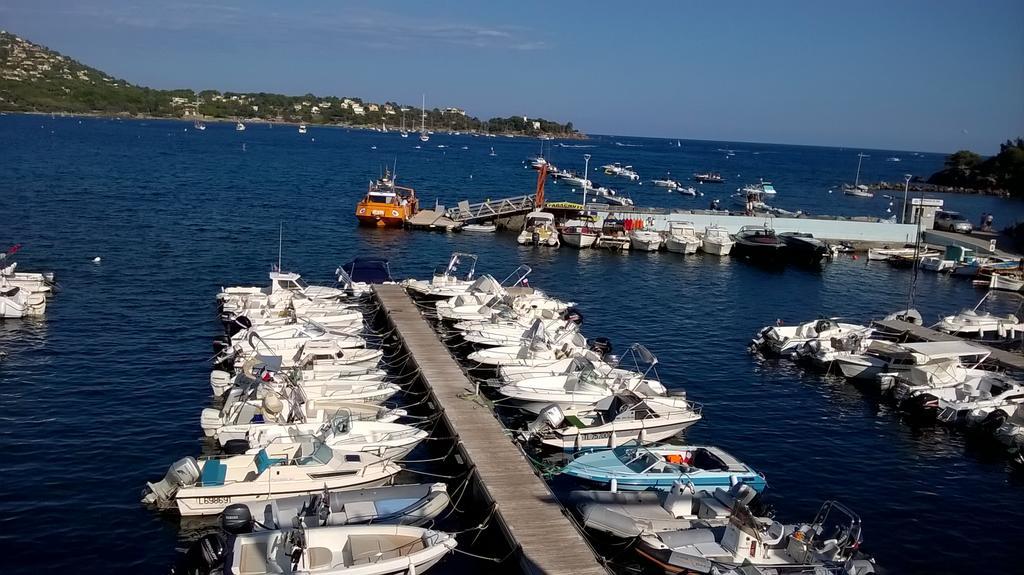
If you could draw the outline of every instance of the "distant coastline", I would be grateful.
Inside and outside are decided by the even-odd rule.
[[[58,113],[91,116],[172,119],[191,121],[260,122],[290,124],[326,125],[372,129],[387,126],[390,130],[452,132],[571,139],[587,139],[568,122],[563,123],[520,115],[482,119],[470,115],[460,107],[425,108],[425,99],[416,106],[403,105],[393,101],[371,102],[355,97],[319,96],[309,93],[303,95],[190,89],[162,90],[133,85],[47,48],[4,31],[0,31],[0,111],[28,113]]]

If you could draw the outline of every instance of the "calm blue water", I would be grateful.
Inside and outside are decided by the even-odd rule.
[[[1020,563],[1014,545],[1023,537],[1024,480],[1010,472],[1004,456],[992,442],[939,428],[915,428],[902,422],[890,407],[843,383],[781,364],[757,362],[744,349],[755,330],[780,318],[790,323],[822,314],[865,320],[904,306],[909,273],[846,258],[816,270],[766,271],[726,260],[668,254],[613,254],[519,247],[510,237],[358,229],[351,209],[371,178],[397,157],[399,179],[431,203],[531,193],[536,174],[522,167],[521,159],[540,150],[537,140],[436,136],[419,151],[414,137],[319,128],[302,137],[293,128],[252,126],[244,134],[214,123],[204,133],[178,122],[124,122],[7,115],[0,120],[0,248],[20,241],[22,269],[55,271],[62,288],[42,321],[0,323],[0,348],[11,355],[0,367],[0,537],[6,572],[28,573],[43,567],[85,573],[166,572],[177,544],[177,521],[159,517],[137,503],[143,482],[161,477],[172,460],[199,452],[199,410],[207,404],[210,340],[217,332],[213,296],[221,285],[262,284],[276,255],[278,223],[285,228],[284,264],[312,280],[329,283],[333,269],[357,253],[386,255],[397,277],[425,276],[454,249],[479,253],[481,270],[501,275],[523,262],[534,266],[532,284],[581,303],[589,336],[609,335],[620,349],[640,340],[661,357],[661,376],[704,404],[705,420],[690,431],[689,440],[719,444],[765,473],[781,520],[809,519],[824,498],[839,498],[863,515],[867,549],[892,573],[1008,572]],[[686,141],[677,149],[666,141],[602,137],[581,148],[554,148],[554,161],[561,167],[580,168],[583,153],[592,153],[591,167],[616,160],[634,165],[646,180],[669,170],[680,177],[697,170],[719,170],[731,179],[717,194],[725,196],[741,181],[771,178],[779,188],[778,206],[817,213],[886,215],[887,199],[858,200],[826,191],[853,177],[857,150]],[[926,274],[920,278],[918,306],[929,320],[972,304],[980,295],[965,282]],[[898,180],[905,171],[926,176],[942,164],[941,156],[871,150],[863,178]],[[946,203],[975,220],[984,210],[1000,214],[997,226],[1024,216],[1021,202],[949,195]],[[648,186],[624,186],[640,205],[704,207],[709,198],[686,199]],[[492,568],[462,558],[437,570]],[[572,197],[552,184],[548,197]]]

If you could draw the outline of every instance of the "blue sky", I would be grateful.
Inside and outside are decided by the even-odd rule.
[[[0,5],[0,26],[134,83],[151,86],[349,96],[414,103],[426,92],[429,106],[460,106],[479,116],[523,114],[567,121],[591,133],[939,151],[967,148],[990,153],[1006,138],[1024,136],[1024,4],[1021,0],[854,2],[809,1],[539,2],[327,2],[95,0],[4,0]]]

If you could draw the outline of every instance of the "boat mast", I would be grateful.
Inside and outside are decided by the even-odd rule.
[[[425,126],[425,120],[426,116],[425,107],[425,94],[422,95],[421,112],[421,133],[426,133]]]
[[[277,271],[279,272],[281,271],[282,259],[283,234],[283,223],[279,222],[279,247],[278,256]]]
[[[859,174],[861,170],[861,165],[862,161],[866,154],[860,153],[858,155],[859,160],[858,161],[858,166],[856,174],[855,183],[855,187],[859,186]]]

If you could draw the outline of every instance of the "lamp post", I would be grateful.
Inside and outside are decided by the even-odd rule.
[[[904,200],[902,208],[903,212],[901,218],[901,223],[905,223],[906,212],[908,196],[909,183],[912,178],[912,174],[904,174],[905,183]]]
[[[582,184],[583,188],[583,206],[584,216],[586,213],[586,203],[589,179],[589,161],[592,155],[588,154],[584,154],[585,162],[585,167],[584,176]]]

